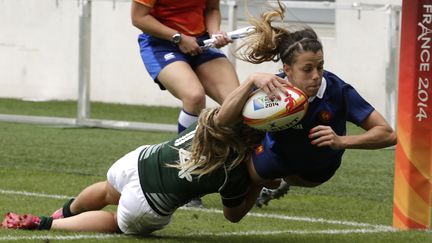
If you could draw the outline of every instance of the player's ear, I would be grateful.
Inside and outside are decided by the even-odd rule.
[[[283,70],[286,76],[289,77],[292,75],[292,66],[289,65],[285,63],[283,65]]]

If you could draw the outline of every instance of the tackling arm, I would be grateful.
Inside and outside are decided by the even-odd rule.
[[[254,185],[252,185],[248,193],[245,198],[245,199],[239,206],[231,208],[229,207],[224,206],[223,210],[225,218],[231,222],[235,223],[240,221],[250,210],[254,205],[257,198],[262,188],[262,186]]]

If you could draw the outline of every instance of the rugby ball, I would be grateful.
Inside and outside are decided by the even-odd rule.
[[[274,97],[268,97],[264,91],[260,90],[255,91],[248,99],[242,111],[243,119],[244,123],[253,128],[263,131],[269,131],[271,132],[284,130],[292,127],[299,123],[306,113],[308,105],[308,98],[300,89],[287,86],[288,96],[280,92],[281,99],[279,100]]]

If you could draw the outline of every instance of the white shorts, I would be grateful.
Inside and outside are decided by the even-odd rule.
[[[117,219],[118,225],[121,231],[126,234],[147,234],[153,231],[160,229],[169,224],[171,220],[171,216],[162,216],[156,213],[149,205],[143,193],[140,183],[138,173],[138,159],[140,152],[147,146],[142,146],[127,154],[115,162],[107,172],[107,180],[121,195],[117,211]]]

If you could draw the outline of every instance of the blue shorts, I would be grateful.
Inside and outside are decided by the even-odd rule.
[[[279,156],[275,153],[267,146],[269,144],[263,143],[260,148],[258,153],[257,149],[252,156],[253,164],[258,175],[262,178],[266,179],[283,178],[289,176],[298,176],[307,181],[314,182],[323,183],[331,179],[339,167],[340,163],[331,164],[324,167],[305,167],[301,164],[312,164],[305,161],[290,161],[289,159],[285,159]]]
[[[154,81],[159,85],[160,89],[165,90],[165,87],[158,81],[157,77],[162,69],[169,64],[178,61],[183,61],[189,64],[194,69],[198,67],[201,64],[216,58],[224,57],[226,58],[225,54],[220,50],[215,48],[210,48],[205,50],[199,55],[193,56],[182,53],[178,46],[169,41],[153,37],[147,34],[141,34],[138,39],[142,59],[147,70]],[[209,38],[209,34],[205,34],[196,38],[199,40],[204,40]]]

